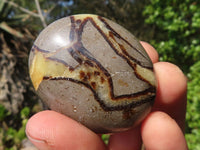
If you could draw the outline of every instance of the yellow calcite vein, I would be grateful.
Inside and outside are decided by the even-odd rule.
[[[136,65],[136,71],[141,77],[142,75],[142,79],[143,77],[146,81],[150,81],[149,82],[152,86],[156,86],[156,82],[154,81],[156,81],[155,76],[152,70],[139,66],[141,65]]]
[[[43,77],[48,76],[55,77],[59,77],[63,76],[67,74],[66,70],[66,66],[64,64],[54,61],[48,60],[50,59],[45,59],[44,54],[40,52],[36,51],[32,62],[30,68],[30,76],[33,83],[34,88],[37,90],[39,86],[43,79]]]

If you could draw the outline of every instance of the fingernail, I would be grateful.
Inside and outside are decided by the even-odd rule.
[[[46,147],[48,147],[46,142],[44,140],[35,138],[30,135],[29,132],[25,131],[28,138],[37,148],[43,150],[47,150],[48,148]]]
[[[46,143],[42,140],[33,138],[33,137],[29,135],[30,134],[26,132],[26,134],[29,139],[30,140],[34,142],[41,143]]]

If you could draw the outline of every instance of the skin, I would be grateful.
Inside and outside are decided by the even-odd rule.
[[[176,66],[167,62],[158,62],[159,55],[152,46],[145,42],[140,42],[146,50],[154,64],[154,68],[158,84],[156,100],[152,111],[143,121],[140,126],[121,133],[116,133],[111,135],[108,145],[105,145],[100,136],[68,117],[53,111],[43,111],[36,114],[29,119],[26,128],[26,133],[31,142],[39,149],[44,150],[67,150],[71,149],[76,150],[123,150],[140,150],[142,146],[142,142],[146,150],[170,150],[174,149],[183,150],[187,150],[187,144],[184,135],[184,130],[186,106],[187,81],[181,70]]]

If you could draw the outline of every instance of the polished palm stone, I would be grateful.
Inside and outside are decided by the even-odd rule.
[[[34,43],[30,53],[29,62],[29,70],[31,79],[34,87],[37,93],[45,104],[51,109],[66,115],[72,118],[97,133],[107,133],[124,131],[140,123],[150,111],[153,104],[156,92],[156,82],[152,63],[144,49],[136,38],[128,31],[119,25],[105,18],[95,15],[84,14],[71,16],[57,20],[51,24],[41,32]]]

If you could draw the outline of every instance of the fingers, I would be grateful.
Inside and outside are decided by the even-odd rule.
[[[146,51],[153,63],[154,63],[158,62],[158,58],[159,58],[157,51],[149,44],[147,42],[141,41],[140,42]]]
[[[146,118],[142,125],[141,132],[144,145],[146,149],[147,150],[186,150],[188,149],[187,146],[184,136],[181,130],[175,121],[170,117],[166,114],[162,112],[153,112]]]
[[[26,133],[28,137],[34,145],[38,148],[42,150],[66,150],[72,149],[75,150],[86,150],[90,149],[95,150],[104,150],[105,146],[103,142],[101,141],[100,137],[82,125],[71,119],[63,115],[53,111],[44,111],[38,113],[31,118],[28,122],[26,128]]]
[[[169,132],[169,133],[169,137],[174,135],[170,133],[170,132],[174,133],[178,132],[179,136],[176,140],[184,140],[181,142],[185,142],[184,138],[183,133],[180,133],[179,134],[180,129],[176,123],[177,122],[183,131],[184,131],[186,104],[186,79],[185,77],[179,68],[172,64],[164,62],[154,63],[154,67],[158,84],[157,95],[153,111],[159,110],[163,111],[169,114],[176,122],[173,120],[167,115],[162,113],[158,115],[149,115],[155,117],[156,121],[152,121],[148,124],[144,123],[143,128],[148,130],[142,130],[143,140],[150,141],[154,139],[148,138],[144,138],[149,135],[150,137],[154,135],[159,141],[159,136],[163,135],[163,136]],[[130,130],[124,133],[119,133],[112,136],[110,140],[109,147],[115,149],[119,149],[126,146],[126,149],[139,149],[139,146],[135,142],[141,143],[138,128]],[[162,142],[171,142],[171,139],[164,139],[163,137]],[[156,141],[152,142],[149,149],[154,149],[153,145]],[[183,149],[181,148],[168,148],[171,149]],[[169,125],[168,129],[167,126],[163,126],[162,124]],[[160,132],[161,135],[155,133]],[[162,145],[167,144],[165,143],[161,143]],[[145,143],[148,145],[150,143]],[[149,128],[146,126],[149,125]],[[163,128],[163,132],[161,132],[162,130]],[[172,144],[176,144],[176,142]],[[160,149],[162,150],[162,146]],[[152,124],[155,123],[155,125]],[[150,118],[152,117],[147,117]],[[145,124],[145,128],[144,127]]]
[[[141,43],[146,50],[154,64],[154,68],[158,84],[157,92],[157,96],[155,102],[154,111],[159,110],[166,112],[174,118],[182,129],[184,131],[185,118],[186,106],[186,89],[187,84],[186,83],[186,79],[182,72],[178,67],[174,65],[169,63],[163,62],[156,63],[158,60],[158,54],[154,48],[147,43],[143,42],[141,42]],[[134,129],[132,129],[129,131],[122,133],[115,134],[110,137],[109,147],[113,149],[119,149],[123,147],[126,147],[126,149],[139,149],[139,146],[134,142],[137,141],[140,145],[141,141],[141,140],[138,128]]]
[[[132,129],[125,132],[120,133],[116,133],[116,134],[110,136],[110,138],[108,146],[110,150],[139,150],[141,149],[141,144],[142,142],[140,134],[140,127],[139,127]]]
[[[158,84],[157,90],[157,94],[153,110],[156,111],[156,110],[163,111],[170,115],[173,119],[175,119],[182,129],[184,131],[185,118],[186,108],[186,102],[187,84],[186,79],[184,75],[180,69],[176,66],[170,63],[164,62],[154,63],[154,69],[155,71]]]
[[[184,133],[185,120],[186,106],[186,101],[187,101],[186,97],[187,91],[187,80],[186,78],[180,69],[176,66],[170,63],[165,62],[161,62],[157,63],[158,61],[158,54],[157,52],[152,46],[145,42],[141,41],[142,46],[143,46],[154,64],[154,69],[155,71],[158,84],[157,92],[157,96],[155,102],[154,109],[152,110],[157,111],[155,110],[163,111],[170,115],[173,119],[175,119],[181,128]]]
[[[154,68],[158,84],[157,93],[155,104],[153,110],[156,111],[160,110],[166,112],[167,114],[159,112],[155,112],[149,115],[145,120],[142,125],[141,134],[142,132],[142,138],[147,149],[159,149],[167,148],[167,146],[171,145],[170,149],[187,149],[183,134],[180,129],[176,123],[173,119],[175,119],[181,128],[184,130],[186,105],[186,79],[185,77],[179,68],[172,64],[164,62],[157,63],[158,59],[158,54],[154,48],[145,42],[141,42],[154,64]],[[83,149],[102,150],[106,149],[104,144],[101,140],[100,137],[82,125],[71,119],[65,116],[60,114],[53,111],[44,111],[37,114],[31,118],[27,124],[26,131],[27,135],[32,142],[40,149],[44,150],[48,149],[71,149],[75,150]],[[140,129],[139,127],[122,133],[118,133],[111,136],[108,147],[113,150],[124,149],[128,150],[131,149],[140,149],[141,141]],[[172,118],[167,115],[168,113]]]

